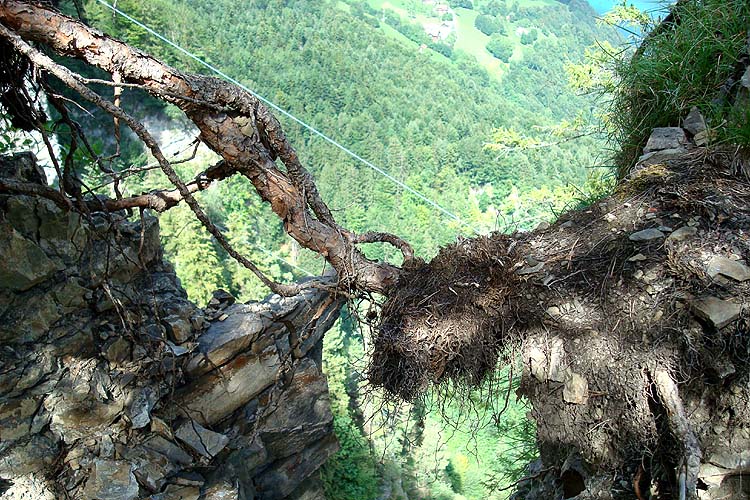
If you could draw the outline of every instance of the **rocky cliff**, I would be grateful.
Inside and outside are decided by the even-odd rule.
[[[139,498],[170,499],[310,499],[322,497],[315,472],[336,449],[325,376],[321,373],[322,336],[338,316],[341,301],[320,290],[290,298],[270,297],[259,303],[237,304],[231,295],[218,291],[205,310],[197,308],[187,298],[169,263],[163,260],[157,219],[64,211],[47,200],[20,196],[0,196],[0,471],[0,498],[65,498],[128,500]],[[44,184],[44,174],[29,154],[0,159],[0,177]]]

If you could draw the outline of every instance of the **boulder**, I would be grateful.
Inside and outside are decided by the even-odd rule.
[[[83,490],[83,499],[88,500],[134,500],[138,498],[139,488],[130,463],[125,461],[96,459],[92,464],[89,477]]]
[[[667,150],[671,150],[684,151],[688,141],[685,131],[679,127],[660,127],[653,130],[643,151],[644,154],[656,151]]]

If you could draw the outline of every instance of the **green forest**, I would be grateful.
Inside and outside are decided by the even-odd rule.
[[[422,258],[432,258],[441,246],[460,238],[496,231],[528,230],[602,193],[612,173],[596,99],[569,84],[570,67],[582,64],[588,49],[598,43],[621,44],[617,30],[599,21],[585,1],[521,0],[452,0],[446,4],[416,0],[370,1],[273,0],[196,2],[184,0],[120,1],[116,6],[389,174],[390,178],[359,161],[288,117],[278,116],[340,224],[354,231],[390,231],[408,240]],[[368,305],[351,303],[325,341],[325,363],[341,450],[322,470],[329,499],[507,499],[507,487],[524,474],[524,466],[535,457],[534,429],[522,401],[516,401],[514,371],[500,371],[484,388],[443,399],[427,397],[417,403],[394,405],[366,386],[362,373],[369,334],[361,313]],[[287,281],[324,272],[324,260],[293,243],[244,179],[232,178],[202,193],[199,199],[233,245],[275,279]],[[185,206],[161,215],[162,237],[167,254],[191,299],[203,306],[215,290],[222,287],[244,301],[262,299],[268,290],[246,269],[227,256]],[[167,151],[174,151],[182,178],[189,178],[215,161],[211,152],[200,150],[191,158],[191,130],[172,108],[135,91],[125,90],[123,98],[160,137]],[[82,4],[89,23],[185,71],[212,74],[208,69],[95,0]],[[120,156],[112,161],[114,169],[151,162],[136,138],[125,136]],[[160,171],[146,168],[119,187],[126,193],[140,193],[165,183]],[[112,148],[111,121],[102,117],[93,145],[104,153]],[[399,261],[396,251],[374,245],[367,249],[369,257]],[[451,26],[450,34],[431,36],[425,26]],[[100,179],[102,193],[112,188]]]

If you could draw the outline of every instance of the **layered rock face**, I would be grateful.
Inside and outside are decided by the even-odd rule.
[[[130,221],[119,215],[66,213],[48,200],[23,196],[1,196],[0,201],[0,467],[0,498],[67,498],[122,500],[139,499],[310,499],[323,497],[315,472],[338,447],[333,431],[326,380],[321,371],[322,336],[337,318],[341,302],[323,291],[310,291],[290,299],[272,296],[260,303],[236,304],[232,296],[218,291],[205,310],[189,302],[170,265],[162,259],[157,220],[148,216]],[[44,184],[44,174],[29,154],[0,158],[0,176]]]

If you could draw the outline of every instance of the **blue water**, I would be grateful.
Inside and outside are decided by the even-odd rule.
[[[627,0],[627,5],[634,5],[641,10],[649,13],[655,17],[661,16],[663,17],[668,5],[674,3],[673,1],[657,0]],[[590,4],[598,13],[602,14],[607,12],[617,5],[622,3],[620,0],[588,0]]]

